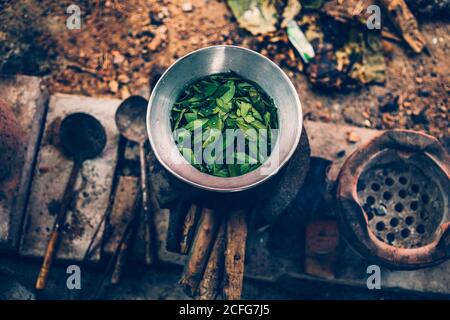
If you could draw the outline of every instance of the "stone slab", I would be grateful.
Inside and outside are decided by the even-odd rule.
[[[0,96],[11,105],[14,113],[19,121],[25,135],[24,140],[26,144],[24,147],[24,160],[18,173],[16,187],[11,197],[0,199],[0,248],[12,250],[16,249],[21,232],[21,227],[31,179],[32,172],[36,155],[38,142],[41,135],[42,125],[46,112],[47,104],[49,95],[42,83],[42,78],[37,77],[17,75],[0,75]]]
[[[95,230],[108,206],[117,157],[117,150],[119,135],[115,125],[114,115],[120,100],[93,98],[62,94],[55,94],[50,99],[47,117],[43,136],[38,155],[24,226],[24,230],[19,252],[24,256],[42,257],[45,251],[58,207],[73,164],[72,160],[65,157],[58,146],[57,138],[61,121],[69,114],[79,112],[87,113],[98,119],[104,127],[107,135],[107,143],[103,152],[98,158],[85,161],[75,187],[76,197],[74,209],[68,211],[66,223],[67,228],[63,231],[60,248],[56,257],[61,259],[82,260]],[[99,260],[101,252],[91,255],[93,260]]]

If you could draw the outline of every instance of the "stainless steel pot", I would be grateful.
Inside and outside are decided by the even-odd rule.
[[[212,46],[195,51],[179,59],[164,73],[156,85],[150,98],[147,114],[147,128],[152,148],[159,162],[172,174],[183,181],[200,188],[211,191],[229,192],[245,190],[257,186],[275,174],[287,162],[294,152],[299,142],[302,131],[302,110],[300,101],[295,88],[285,73],[274,63],[258,53],[248,49],[234,46]],[[242,176],[227,178],[217,177],[200,172],[186,161],[177,149],[170,126],[170,110],[181,92],[188,84],[208,75],[233,71],[241,76],[258,84],[274,101],[278,109],[278,114],[280,131],[278,136],[278,140],[270,156],[262,166]]]

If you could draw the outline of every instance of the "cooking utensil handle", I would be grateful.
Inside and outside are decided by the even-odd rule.
[[[48,276],[53,259],[57,241],[58,241],[59,236],[59,232],[55,230],[51,232],[51,234],[49,242],[45,253],[44,260],[41,267],[36,283],[36,289],[41,290],[45,288]]]
[[[154,260],[152,229],[152,225],[153,217],[152,211],[157,209],[155,201],[152,201],[150,209],[149,202],[150,198],[149,195],[146,160],[145,148],[145,144],[141,142],[140,147],[140,160],[141,178],[142,200],[142,205],[144,213],[145,230],[144,234],[145,246],[145,260],[146,264],[153,264]]]
[[[67,210],[71,202],[72,195],[79,169],[80,165],[77,160],[75,161],[61,202],[60,210],[56,218],[54,226],[50,236],[50,239],[48,243],[41,268],[35,285],[36,289],[41,290],[45,288],[49,273],[54,257],[58,243],[60,232],[61,229],[66,217]]]

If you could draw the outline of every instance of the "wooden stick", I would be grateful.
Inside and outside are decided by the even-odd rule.
[[[397,36],[394,34],[385,29],[384,28],[381,32],[382,37],[385,39],[392,41],[398,42],[402,42],[402,39]]]
[[[42,290],[45,288],[52,263],[57,252],[61,230],[66,219],[67,212],[72,201],[74,193],[73,189],[74,189],[78,174],[81,167],[81,163],[78,159],[74,159],[74,164],[71,171],[68,182],[65,189],[63,197],[61,201],[61,205],[52,230],[48,244],[45,253],[44,258],[35,286],[37,290]]]
[[[201,300],[211,300],[216,299],[219,292],[219,288],[221,283],[221,278],[223,273],[224,263],[224,253],[226,241],[226,223],[224,220],[221,224],[213,247],[202,279],[199,286],[198,299]]]
[[[228,221],[226,234],[225,267],[224,282],[223,291],[224,299],[229,300],[238,300],[241,298],[243,282],[245,258],[245,252],[247,235],[248,229],[247,231],[246,213],[243,209],[232,213]]]
[[[398,30],[402,35],[404,39],[412,49],[414,52],[419,53],[424,49],[426,43],[424,37],[419,29],[417,20],[411,12],[408,7],[404,0],[379,0],[388,12],[389,17],[391,21]]]
[[[192,203],[185,217],[182,232],[182,236],[180,244],[180,252],[183,254],[187,254],[194,235],[196,218],[197,214],[197,205]]]
[[[209,208],[203,208],[199,222],[199,225],[191,248],[189,257],[184,269],[183,274],[179,282],[179,283],[184,289],[186,293],[192,297],[196,295],[211,249],[216,235],[219,224],[219,220],[216,214]]]

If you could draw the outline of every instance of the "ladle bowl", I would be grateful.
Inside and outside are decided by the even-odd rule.
[[[99,121],[90,115],[83,113],[75,113],[66,117],[61,124],[60,131],[60,141],[61,147],[65,155],[74,159],[78,159],[82,161],[97,157],[103,150],[106,144],[106,133],[103,127]]]
[[[148,140],[147,132],[146,127],[146,116],[148,101],[140,96],[131,96],[122,102],[117,111],[115,116],[116,124],[120,132],[123,136],[129,140],[139,143]]]

